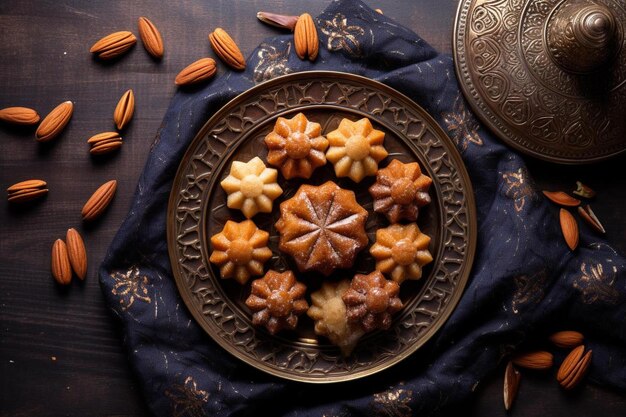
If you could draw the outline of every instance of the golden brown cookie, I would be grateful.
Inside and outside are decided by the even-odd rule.
[[[385,228],[376,230],[376,241],[370,249],[370,253],[376,260],[376,269],[390,276],[396,282],[400,284],[407,279],[416,280],[422,277],[422,267],[433,260],[432,256],[428,249],[431,238],[419,230],[418,226],[414,223],[406,225],[395,224]]]
[[[257,212],[268,213],[272,212],[273,200],[282,194],[282,189],[277,183],[277,171],[272,168],[267,168],[263,162],[258,156],[247,162],[235,161],[232,163],[229,175],[220,183],[222,187],[228,195],[227,202],[228,207],[234,209],[240,209],[247,218],[253,217]]]
[[[353,192],[339,187],[331,180],[319,186],[302,185],[293,197],[280,204],[280,218],[275,227],[280,234],[279,249],[293,257],[300,271],[317,271],[327,276],[337,268],[348,268],[352,266],[357,253],[367,245],[368,239],[365,230],[365,224],[368,214],[358,203]]]
[[[311,294],[312,306],[307,310],[307,315],[314,320],[314,330],[316,334],[328,338],[331,343],[338,346],[341,350],[344,356],[348,356],[353,350],[364,331],[358,323],[352,323],[347,321],[346,306],[342,299],[343,294],[350,286],[350,281],[346,279],[338,282],[323,282],[321,288]]]
[[[375,271],[367,275],[357,274],[351,282],[350,287],[344,294],[342,298],[347,307],[347,315],[348,321],[360,323],[364,331],[369,332],[378,329],[386,330],[391,326],[392,320],[392,315],[400,310],[403,306],[401,301],[398,296],[400,287],[396,282],[390,280],[386,280],[380,271]]]
[[[290,119],[278,118],[273,131],[264,138],[269,151],[267,157],[268,163],[279,168],[283,176],[287,179],[296,178],[309,178],[315,169],[326,164],[325,152],[328,147],[328,140],[321,133],[321,127],[319,123],[310,122],[302,112]]]
[[[394,159],[387,167],[378,171],[376,182],[368,189],[374,200],[374,211],[384,214],[392,224],[402,220],[415,221],[418,216],[418,208],[427,204],[431,201],[428,191],[432,182],[431,178],[423,174],[418,163],[414,162],[406,164]]]
[[[307,302],[304,298],[306,291],[306,286],[296,280],[292,271],[286,271],[282,273],[270,269],[263,278],[252,281],[250,296],[246,299],[245,303],[253,312],[252,321],[255,326],[265,326],[272,335],[284,329],[292,330],[296,328],[298,320],[298,316],[305,312],[309,307]]]
[[[252,275],[263,275],[263,264],[272,257],[272,252],[267,246],[269,233],[257,228],[253,221],[249,220],[238,223],[228,220],[221,232],[210,237],[213,250],[208,261],[220,267],[221,278],[233,278],[241,284],[245,284]]]
[[[369,119],[364,118],[355,122],[345,119],[341,121],[338,128],[327,135],[330,146],[325,157],[333,164],[337,177],[348,177],[358,183],[366,176],[374,175],[378,169],[378,163],[389,154],[382,145],[384,141],[384,132],[374,129]]]

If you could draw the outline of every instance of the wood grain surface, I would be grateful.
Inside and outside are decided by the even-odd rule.
[[[121,327],[105,307],[97,278],[97,268],[128,210],[135,187],[154,136],[175,90],[174,79],[180,69],[203,56],[214,57],[206,35],[217,26],[226,28],[247,55],[266,37],[280,32],[256,21],[255,14],[260,10],[297,14],[306,11],[315,16],[324,9],[327,0],[205,1],[198,0],[162,1],[2,0],[0,10],[0,107],[25,106],[34,108],[43,116],[62,101],[72,100],[76,106],[72,120],[59,138],[48,145],[34,142],[34,128],[0,125],[0,185],[4,188],[24,179],[39,178],[47,180],[51,192],[42,201],[20,208],[0,203],[0,416],[145,416],[149,414],[123,349]],[[626,253],[626,196],[623,171],[626,156],[605,163],[581,167],[565,167],[529,160],[529,169],[541,188],[571,190],[576,179],[587,183],[599,192],[594,209],[607,228],[607,238],[620,250]],[[524,378],[518,398],[510,416],[624,415],[626,396],[590,385],[572,395],[565,395],[550,376],[532,375]],[[370,6],[381,8],[385,14],[419,33],[435,47],[449,53],[457,0],[368,0]],[[137,34],[137,20],[141,15],[150,18],[162,33],[166,52],[162,62],[152,60],[139,42],[126,56],[110,64],[93,60],[88,48],[99,38],[117,30],[130,30]],[[70,226],[82,233],[88,250],[89,264],[87,280],[62,288],[56,285],[50,274],[50,249],[55,239],[63,237]],[[123,133],[124,144],[120,152],[109,157],[91,158],[86,140],[96,133],[114,129],[112,113],[121,94],[132,87],[137,103],[134,119]],[[498,372],[476,387],[475,395],[464,410],[464,415],[505,416],[502,400],[502,375]],[[119,181],[117,195],[102,219],[87,227],[81,223],[81,206],[99,185],[111,179]],[[218,63],[218,75],[228,70]]]

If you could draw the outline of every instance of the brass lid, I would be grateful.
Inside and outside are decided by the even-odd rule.
[[[457,75],[464,94],[478,116],[503,140],[518,150],[548,161],[570,164],[599,161],[626,151],[626,0],[461,0],[455,24],[454,50]]]

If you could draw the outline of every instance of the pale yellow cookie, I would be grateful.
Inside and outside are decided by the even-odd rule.
[[[273,201],[282,194],[283,190],[277,183],[277,171],[271,168],[267,168],[263,162],[258,156],[247,162],[235,161],[232,163],[229,175],[220,183],[222,187],[228,195],[227,202],[227,206],[232,209],[240,209],[246,218],[252,218],[257,212],[268,213],[272,212]]]

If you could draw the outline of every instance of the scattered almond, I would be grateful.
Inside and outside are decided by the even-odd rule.
[[[581,201],[571,196],[564,192],[560,191],[553,192],[547,191],[543,191],[544,195],[553,202],[557,204],[562,206],[573,207],[578,206],[581,202]]]
[[[552,343],[558,347],[563,348],[573,348],[578,346],[582,344],[584,337],[580,332],[574,331],[560,331],[550,335],[549,339]]]
[[[309,59],[310,61],[314,61],[318,55],[319,47],[319,43],[317,31],[314,20],[308,13],[300,15],[295,26],[294,33],[294,42],[296,53],[300,59]]]
[[[87,271],[87,256],[85,246],[82,238],[76,229],[71,228],[67,230],[66,237],[66,243],[69,261],[71,266],[78,278],[84,281]]]
[[[570,250],[574,251],[578,245],[579,241],[579,234],[578,225],[575,219],[572,214],[568,211],[564,209],[560,209],[560,223],[563,236]]]
[[[605,229],[589,205],[584,206],[586,207],[580,206],[578,208],[578,212],[583,219],[595,230],[600,233],[604,234],[606,233]]]
[[[202,58],[189,65],[179,72],[175,80],[175,84],[181,86],[193,84],[212,78],[216,72],[216,62],[211,58]]]
[[[590,199],[594,197],[596,194],[594,190],[579,181],[576,181],[577,189],[573,191],[573,194],[578,195],[584,198]]]
[[[65,101],[53,109],[42,121],[36,131],[35,135],[38,142],[47,142],[57,137],[69,122],[73,113],[73,103],[70,101]]]
[[[383,11],[379,8],[378,8],[374,10],[376,11],[376,12],[382,15],[383,15]]]
[[[40,118],[39,114],[35,110],[25,107],[8,107],[0,110],[0,120],[10,123],[14,124],[23,125],[30,125],[35,124],[39,122]]]
[[[90,153],[94,155],[98,155],[108,153],[114,151],[118,149],[122,146],[122,138],[118,132],[104,132],[95,135],[88,139],[87,143],[91,145]]]
[[[139,34],[142,40],[145,49],[150,55],[157,59],[162,59],[164,52],[164,48],[162,38],[156,26],[146,17],[139,17],[138,24]]]
[[[577,386],[583,379],[588,369],[592,356],[592,352],[590,349],[583,357],[584,349],[584,345],[581,345],[572,350],[562,363],[557,374],[557,380],[564,389],[569,390]]]
[[[513,364],[524,368],[536,370],[543,370],[550,369],[553,364],[553,356],[550,352],[544,351],[532,351],[530,352],[522,353],[515,355],[512,359]]]
[[[135,102],[134,95],[132,89],[129,89],[123,94],[118,103],[115,109],[114,113],[113,118],[118,130],[122,130],[131,120],[134,112]]]
[[[209,35],[209,39],[212,49],[221,60],[235,70],[244,70],[246,65],[245,60],[238,46],[226,31],[221,28],[217,28]]]
[[[130,31],[118,31],[110,34],[102,38],[91,47],[90,52],[96,54],[100,59],[107,60],[120,56],[129,50],[136,42],[136,37]]]
[[[8,201],[11,203],[24,203],[35,199],[48,193],[47,183],[45,181],[37,179],[33,179],[16,183],[8,188],[7,187]]]
[[[52,274],[57,283],[61,285],[66,285],[71,282],[72,274],[66,244],[61,239],[57,239],[53,244],[51,256],[51,266]]]
[[[106,209],[112,200],[115,194],[117,184],[116,180],[112,180],[103,184],[95,191],[82,208],[82,217],[84,221],[92,221],[99,217]]]
[[[257,12],[257,18],[261,21],[272,26],[293,31],[299,16],[282,15],[268,12]]]
[[[504,402],[505,410],[510,410],[518,392],[521,376],[520,372],[516,369],[511,361],[509,361],[505,371],[503,391],[503,398]]]

